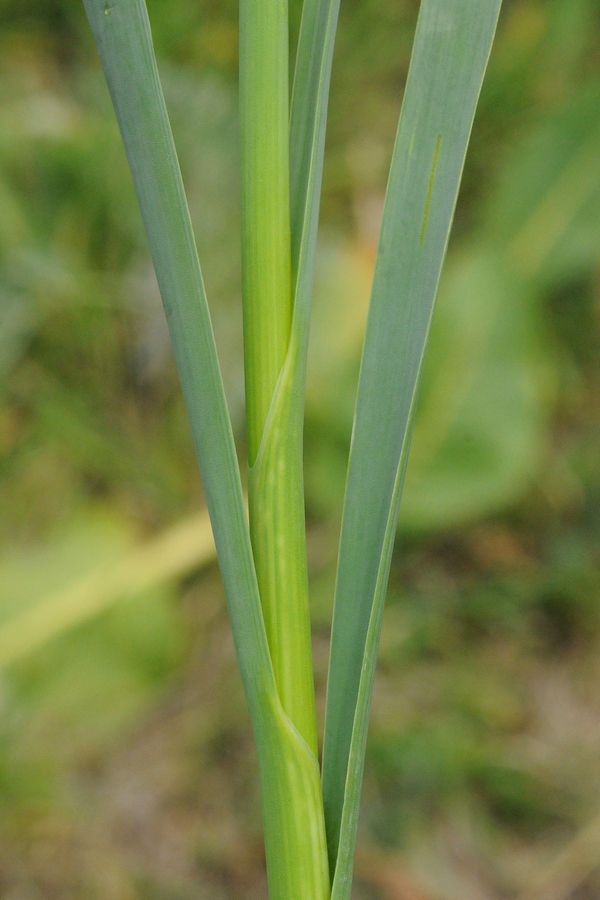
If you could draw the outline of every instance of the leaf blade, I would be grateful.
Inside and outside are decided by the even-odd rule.
[[[263,678],[261,674],[270,664],[259,607],[238,465],[203,282],[177,158],[152,47],[150,27],[143,0],[83,0],[107,80],[133,178],[164,305],[199,462],[227,592],[238,606],[237,596],[242,593],[248,600],[238,641],[251,693]],[[260,667],[255,663],[256,654],[249,654],[249,633],[261,656]]]
[[[332,636],[323,758],[323,787],[331,871],[335,871],[332,898],[342,900],[349,894],[371,689],[394,534],[410,440],[411,423],[437,287],[477,101],[502,0],[423,0],[391,167],[362,358],[343,517]]]
[[[256,740],[261,781],[270,894],[274,900],[288,900],[292,888],[302,895],[325,900],[329,888],[318,762],[283,710],[275,682],[264,625],[233,437],[218,362],[205,293],[177,158],[154,57],[150,27],[144,0],[83,0],[100,56],[128,157],[166,313],[212,523],[239,664]]]
[[[329,94],[334,44],[340,4],[340,0],[304,0],[294,75],[290,122],[290,208],[292,269],[294,280],[294,315],[302,369],[300,377],[303,394],[311,299],[315,261]]]

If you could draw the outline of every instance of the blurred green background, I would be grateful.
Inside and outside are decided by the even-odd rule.
[[[0,897],[4,900],[249,900],[266,896],[254,754],[216,568],[202,511],[202,494],[156,286],[124,157],[82,7],[78,0],[0,0]],[[600,67],[598,0],[506,0],[475,126],[425,372],[382,641],[365,783],[355,900],[598,900],[600,887]],[[417,0],[343,0],[333,79],[307,404],[306,467],[316,680],[322,714],[336,545],[361,339],[385,182],[418,8]],[[234,0],[148,0],[150,15],[209,294],[231,411],[243,458],[236,95],[237,15]],[[301,10],[292,0],[293,33]]]

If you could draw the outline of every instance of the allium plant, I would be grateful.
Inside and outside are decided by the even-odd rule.
[[[193,231],[157,68],[145,0],[84,0],[125,146],[164,305],[211,518],[239,664],[257,746],[270,900],[349,900],[370,703],[382,615],[417,394],[433,309],[475,110],[502,0],[422,0],[390,171],[363,350],[348,471],[337,572],[322,758],[319,766],[311,652],[302,463],[305,376],[330,77],[339,0],[304,0],[292,87],[288,84],[289,40],[287,0],[240,0],[240,107],[241,129],[243,302],[249,509],[246,515],[239,468]]]

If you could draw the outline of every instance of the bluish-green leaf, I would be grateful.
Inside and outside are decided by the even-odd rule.
[[[112,98],[136,190],[163,301],[200,466],[228,598],[233,607],[236,642],[249,695],[258,699],[270,663],[264,634],[234,442],[220,374],[210,317],[184,190],[153,51],[149,22],[143,0],[85,0],[85,5]]]
[[[261,780],[270,893],[272,900],[288,900],[292,889],[299,896],[322,900],[329,891],[322,808],[317,760],[284,713],[278,696],[265,632],[233,438],[216,353],[210,318],[184,191],[157,70],[144,0],[84,0],[123,138],[160,287],[199,462],[229,609],[237,654],[256,739]]]
[[[494,34],[501,0],[423,0],[391,167],[362,359],[343,518],[335,602],[324,743],[323,786],[330,865],[334,876],[332,897],[337,900],[350,897],[351,876],[370,702],[382,614],[417,391],[434,302],[477,101]]]
[[[294,280],[294,315],[299,347],[299,385],[303,395],[311,300],[315,261],[329,91],[334,44],[340,0],[304,0],[294,77],[290,129],[290,202],[292,269]]]

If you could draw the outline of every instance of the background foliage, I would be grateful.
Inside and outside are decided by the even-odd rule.
[[[0,893],[7,898],[246,898],[265,895],[254,756],[215,565],[205,565],[211,547],[189,519],[197,549],[182,561],[168,543],[169,530],[202,507],[202,494],[160,305],[120,141],[81,5],[75,0],[4,2],[0,30],[0,735]],[[412,452],[375,692],[356,897],[440,900],[517,897],[545,898],[598,897],[600,854],[584,843],[600,813],[599,723],[600,339],[600,62],[596,38],[600,15],[596,0],[506,0],[478,114],[430,347]],[[333,80],[307,413],[306,458],[316,678],[322,708],[335,551],[361,339],[382,198],[417,12],[414,0],[347,0],[343,5]],[[149,8],[207,284],[232,414],[243,454],[236,95],[237,15],[234,2],[149,0]],[[138,591],[123,574],[136,547],[163,537],[164,567]],[[44,602],[47,623],[35,646],[7,656],[6,629]]]

